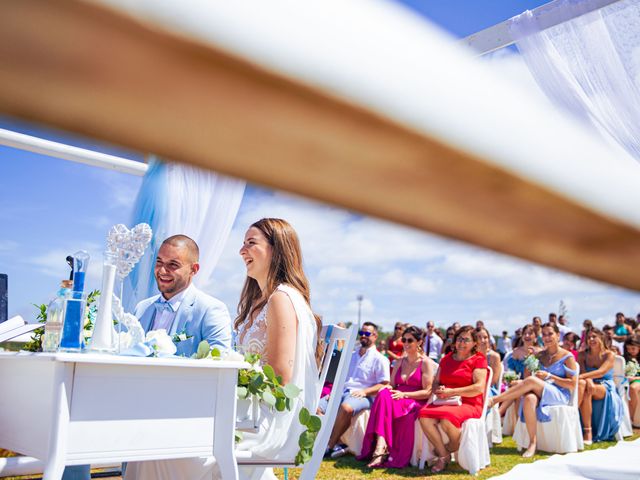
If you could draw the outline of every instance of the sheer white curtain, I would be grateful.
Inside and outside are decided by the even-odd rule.
[[[541,31],[534,16],[528,11],[513,19],[510,27],[514,38],[521,38],[516,43],[532,74],[541,88],[554,103],[570,111],[604,135],[612,138],[640,162],[640,0],[629,0],[621,1],[590,13],[583,14],[590,0],[564,0],[562,7],[572,11],[573,19],[551,28]]]
[[[153,267],[158,249],[165,238],[177,234],[184,234],[194,239],[200,248],[200,270],[194,279],[195,285],[202,289],[210,283],[214,269],[219,259],[230,233],[244,194],[245,182],[193,167],[179,164],[167,163],[152,159],[135,203],[133,224],[144,222],[149,224],[153,230],[153,237],[150,247],[136,268],[129,276],[125,285],[125,304],[127,311],[131,311],[140,300],[158,293],[153,275]]]

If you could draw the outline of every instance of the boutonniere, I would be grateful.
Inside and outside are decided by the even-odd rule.
[[[193,337],[193,335],[187,335],[186,330],[182,330],[174,335],[173,338],[173,342],[176,343],[182,342],[187,340],[188,339]]]

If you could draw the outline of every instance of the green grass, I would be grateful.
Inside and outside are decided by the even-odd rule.
[[[505,473],[520,463],[527,463],[546,458],[553,454],[538,452],[532,459],[523,459],[517,451],[515,443],[511,437],[504,437],[503,443],[495,446],[491,449],[491,465],[479,472],[474,478],[454,462],[446,471],[436,475],[430,473],[427,469],[421,470],[414,467],[409,467],[402,469],[373,469],[366,467],[366,462],[359,462],[352,456],[346,456],[336,460],[324,460],[316,477],[319,480],[349,480],[361,478],[374,479],[404,479],[409,477],[426,476],[434,480],[453,480],[484,479]],[[602,442],[589,446],[585,446],[585,450],[590,450],[610,447],[616,445],[615,441]],[[298,478],[300,469],[289,469],[289,476],[291,480]],[[626,441],[634,440],[640,437],[636,429],[633,436],[626,439]],[[277,478],[284,478],[282,469],[276,469]]]
[[[491,465],[480,471],[476,477],[470,475],[455,463],[449,466],[446,471],[436,475],[430,473],[427,469],[423,470],[413,467],[409,467],[402,469],[372,469],[366,467],[366,462],[359,462],[352,456],[346,456],[336,460],[324,460],[316,476],[317,480],[348,480],[364,478],[371,480],[384,479],[404,479],[410,477],[428,477],[434,480],[452,480],[487,479],[507,472],[520,463],[527,463],[546,458],[553,454],[538,452],[532,459],[523,459],[517,451],[515,444],[511,437],[504,437],[502,444],[494,446],[491,451]],[[613,446],[618,442],[613,441],[609,442],[602,442],[589,446],[585,446],[585,450],[599,449]],[[297,479],[300,473],[300,469],[289,469],[289,480]],[[624,440],[629,441],[640,438],[639,430],[634,430],[634,435]],[[282,469],[275,469],[277,478],[284,479],[284,474]],[[7,480],[18,480],[31,477],[7,477]],[[7,452],[0,451],[0,456],[7,456]],[[119,477],[110,477],[111,480],[121,479]]]

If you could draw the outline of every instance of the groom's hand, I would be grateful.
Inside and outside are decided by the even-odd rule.
[[[363,398],[367,396],[365,391],[363,390],[359,390],[351,392],[351,396],[355,397],[356,398]]]

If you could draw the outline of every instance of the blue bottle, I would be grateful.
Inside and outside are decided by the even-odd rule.
[[[71,296],[66,299],[62,337],[60,344],[60,350],[67,351],[80,351],[83,343],[82,333],[83,333],[86,304],[86,296],[84,293],[84,287],[85,277],[90,257],[86,251],[79,251],[74,254],[73,289]]]

